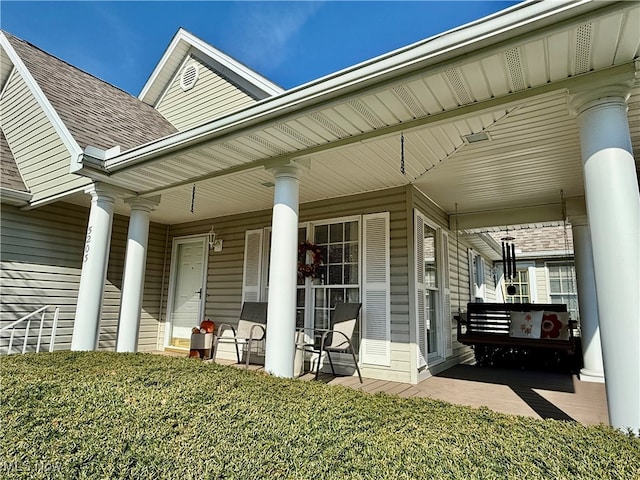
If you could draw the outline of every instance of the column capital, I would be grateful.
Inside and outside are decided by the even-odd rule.
[[[99,201],[97,200],[107,201],[111,203],[115,203],[116,199],[120,198],[125,195],[130,195],[132,192],[107,184],[101,182],[97,182],[85,187],[84,192],[92,196],[92,201]]]
[[[598,107],[616,105],[620,107],[627,108],[627,101],[629,97],[631,88],[631,81],[627,81],[614,84],[598,86],[589,90],[575,91],[570,94],[569,101],[569,109],[572,115],[578,116],[587,110]]]
[[[265,166],[265,168],[273,173],[276,178],[281,177],[288,177],[297,178],[301,170],[311,168],[311,158],[302,158],[300,159],[289,159],[277,161]]]
[[[132,211],[135,210],[150,212],[154,210],[159,204],[161,200],[161,196],[159,194],[158,196],[148,197],[133,197],[125,198],[124,202],[129,205]]]

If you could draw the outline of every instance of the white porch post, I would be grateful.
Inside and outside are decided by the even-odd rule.
[[[600,327],[609,416],[612,426],[622,429],[630,428],[640,433],[640,199],[626,111],[628,90],[625,84],[590,90],[575,96],[572,103],[578,115],[584,173],[586,202],[592,242]]]
[[[125,201],[131,206],[124,272],[123,277],[116,350],[118,352],[136,352],[137,348],[142,299],[143,294],[146,262],[150,212],[159,204],[160,197],[152,198],[133,198]]]
[[[265,370],[276,376],[292,378],[293,374],[295,347],[295,334],[297,271],[298,217],[299,185],[296,167],[292,165],[275,168],[275,185],[272,227],[267,324]]]
[[[101,310],[109,256],[114,204],[116,197],[115,192],[100,184],[95,184],[86,190],[92,197],[91,206],[86,236],[82,268],[72,340],[71,350],[92,351],[96,349],[98,344]]]
[[[580,372],[580,380],[603,383],[604,379],[601,343],[598,316],[598,306],[591,240],[588,228],[587,216],[583,215],[571,218],[574,250],[578,300],[580,315],[582,348],[583,354],[583,367]]]

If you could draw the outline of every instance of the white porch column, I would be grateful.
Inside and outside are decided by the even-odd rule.
[[[114,204],[116,197],[115,191],[99,183],[87,188],[86,192],[92,196],[91,207],[87,229],[82,268],[72,340],[71,350],[92,351],[97,348],[98,343],[103,295],[108,263],[112,226]]]
[[[640,205],[640,199],[626,111],[627,88],[624,84],[590,90],[575,96],[572,103],[578,115],[584,173],[586,203],[592,242],[601,338],[610,424],[621,429],[632,428],[636,433],[640,432]]]
[[[587,216],[570,217],[572,228],[575,262],[578,300],[580,315],[582,349],[583,353],[583,367],[580,372],[580,380],[603,383],[604,379],[601,343],[598,316],[598,307],[592,251],[591,239],[589,234]]]
[[[298,218],[299,184],[296,167],[292,165],[275,168],[275,183],[270,264],[268,306],[266,345],[265,370],[276,376],[292,378],[294,365],[297,276]]]
[[[118,352],[136,352],[137,348],[142,299],[143,295],[147,249],[150,212],[159,204],[160,196],[151,198],[134,198],[126,200],[131,208],[122,287],[116,350]]]

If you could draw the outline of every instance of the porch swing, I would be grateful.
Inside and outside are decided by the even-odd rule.
[[[462,344],[473,347],[477,363],[481,365],[496,365],[503,357],[508,365],[512,364],[513,357],[539,358],[532,352],[545,352],[542,357],[556,358],[560,355],[568,356],[571,370],[577,366],[574,358],[579,343],[573,333],[577,322],[569,318],[566,304],[550,303],[507,303],[488,303],[468,302],[466,312],[460,312],[460,286],[458,283],[458,314],[453,317],[457,323],[457,340]],[[506,289],[509,296],[518,293],[514,281],[517,275],[516,264],[516,253],[514,241],[506,227],[506,235],[502,239],[502,263],[505,282],[510,282]],[[564,198],[562,196],[562,204],[564,219],[565,246],[568,252],[567,229]],[[456,234],[459,250],[459,229],[457,223],[457,204],[456,206]],[[458,272],[460,270],[458,254]]]

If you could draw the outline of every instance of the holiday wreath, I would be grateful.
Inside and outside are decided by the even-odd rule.
[[[307,277],[315,278],[323,262],[322,250],[315,244],[308,241],[304,241],[299,244],[298,249],[298,276],[302,278]],[[308,264],[306,263],[307,257],[307,253],[311,254],[311,259],[312,263]]]

